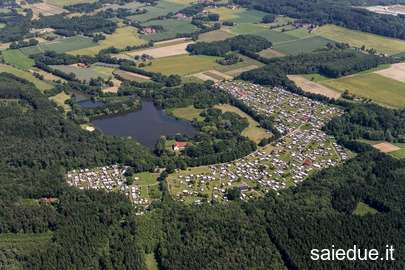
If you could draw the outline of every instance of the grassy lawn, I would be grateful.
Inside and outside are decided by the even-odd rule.
[[[395,80],[384,77],[374,73],[361,74],[361,75],[345,77],[333,80],[326,80],[319,82],[322,84],[340,92],[347,90],[352,94],[361,97],[372,100],[383,105],[400,108],[405,108],[405,84]]]
[[[19,50],[17,49],[15,50],[8,50],[2,51],[3,58],[6,63],[14,66],[21,69],[28,69],[34,66],[34,60],[28,57]]]
[[[298,55],[296,54],[311,52],[317,49],[320,49],[325,47],[327,43],[330,43],[331,41],[322,37],[316,36],[312,37],[306,38],[291,40],[293,41],[280,42],[276,42],[273,47],[276,50],[283,53],[291,55]],[[296,37],[290,36],[294,39]],[[287,35],[289,34],[284,34]]]
[[[248,138],[256,143],[258,143],[264,138],[266,138],[271,137],[271,133],[265,129],[264,129],[260,127],[258,122],[238,108],[228,104],[223,104],[221,105],[214,106],[224,112],[231,112],[236,113],[240,116],[247,119],[249,124],[249,125],[246,129],[242,131],[242,135]]]
[[[96,55],[100,50],[105,49],[110,47],[123,48],[130,46],[136,46],[141,45],[146,43],[146,41],[140,38],[135,28],[128,26],[129,27],[118,28],[114,33],[110,35],[106,35],[106,39],[99,42],[97,46],[80,49],[78,50],[70,51],[69,54],[78,55]]]
[[[198,73],[200,72],[218,68],[221,65],[215,62],[220,57],[205,56],[201,56],[181,55],[179,56],[167,57],[153,60],[151,66],[144,67],[146,71],[159,72],[163,74],[170,75],[168,74],[188,75]]]
[[[143,35],[142,37],[147,40],[151,40],[155,41],[164,40],[175,38],[177,34],[196,32],[199,29],[188,21],[184,20],[171,19],[167,19],[165,20],[153,20],[143,24],[145,26],[155,25],[159,25],[163,27],[164,31],[156,33],[157,34]]]
[[[54,96],[49,98],[49,99],[53,101],[59,106],[63,107],[65,111],[66,112],[71,111],[71,107],[67,104],[65,104],[65,101],[69,100],[71,97],[71,96],[67,94],[63,91],[58,94]]]
[[[46,81],[42,81],[33,76],[30,72],[18,69],[11,66],[7,65],[0,64],[0,73],[3,72],[7,72],[12,74],[18,77],[25,79],[30,82],[34,84],[38,89],[42,91],[49,90],[54,86]]]
[[[352,46],[357,47],[361,47],[364,45],[368,48],[373,48],[380,52],[385,53],[391,55],[398,54],[405,51],[405,41],[403,40],[395,39],[358,31],[351,30],[333,25],[326,25],[317,29],[315,33],[324,37],[328,39],[334,40],[340,42],[348,43]]]
[[[368,214],[372,214],[372,215],[377,213],[379,212],[375,209],[362,202],[359,202],[356,207],[356,208],[353,213],[354,215],[363,216],[367,215]]]
[[[193,105],[190,105],[190,106],[179,108],[173,108],[168,111],[169,113],[178,118],[184,119],[190,121],[194,120],[192,119],[197,119],[198,121],[202,121],[203,119],[204,118],[200,116],[200,113],[204,110],[195,108]]]
[[[134,174],[134,183],[138,185],[144,186],[145,185],[153,185],[157,183],[157,178],[159,177],[159,173],[141,172],[143,173],[140,173]]]

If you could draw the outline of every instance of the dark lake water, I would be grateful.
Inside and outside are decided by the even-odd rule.
[[[167,115],[163,110],[160,110],[154,106],[153,102],[145,101],[141,110],[122,115],[99,119],[92,121],[92,124],[98,129],[104,133],[110,135],[127,137],[130,136],[146,146],[153,149],[156,143],[162,135],[174,135],[179,133],[191,136],[195,135],[197,131],[191,124],[190,122],[179,120]]]

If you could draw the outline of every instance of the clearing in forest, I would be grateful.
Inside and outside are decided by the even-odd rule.
[[[381,143],[380,143],[373,145],[373,147],[380,151],[384,153],[388,153],[400,150],[401,148],[397,146],[387,142],[383,142]]]
[[[271,137],[272,136],[271,132],[261,127],[260,126],[258,122],[253,119],[253,118],[236,107],[228,104],[223,104],[221,105],[216,105],[215,108],[219,109],[224,112],[232,112],[237,114],[243,118],[245,118],[248,120],[249,126],[242,131],[242,136],[248,137],[251,140],[258,144],[262,139]]]

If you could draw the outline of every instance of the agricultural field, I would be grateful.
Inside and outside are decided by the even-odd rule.
[[[125,80],[132,81],[142,82],[150,80],[151,78],[147,76],[136,73],[126,71],[122,70],[116,70],[115,69],[114,74],[120,77]]]
[[[63,53],[96,46],[98,43],[93,42],[91,38],[86,37],[82,36],[75,36],[61,39],[51,42],[38,44],[37,46],[26,47],[20,49],[23,53],[27,55],[31,55],[41,53],[45,51],[54,51],[58,53]]]
[[[350,44],[351,46],[361,48],[364,44],[368,48],[374,48],[379,52],[384,53],[389,55],[393,55],[398,54],[405,51],[405,41],[397,39],[390,38],[368,33],[357,31],[351,30],[341,27],[333,25],[326,25],[318,28],[315,32],[316,35],[319,35],[331,40],[334,40],[338,42],[342,42]]]
[[[128,26],[129,27],[118,28],[114,33],[110,35],[106,35],[106,39],[99,42],[96,46],[90,47],[85,48],[77,50],[69,51],[69,54],[76,55],[96,55],[100,51],[107,48],[112,47],[118,48],[120,49],[124,48],[128,46],[136,46],[141,45],[146,43],[146,41],[140,38],[136,28]]]
[[[178,108],[172,108],[168,110],[168,112],[169,114],[174,116],[174,117],[190,121],[197,119],[198,121],[202,121],[203,119],[203,117],[199,114],[204,110],[195,108],[193,105],[190,105],[190,106]]]
[[[148,6],[144,8],[148,11],[146,13],[132,16],[131,16],[127,18],[134,21],[145,22],[149,20],[155,19],[161,16],[164,16],[171,12],[175,13],[176,12],[187,6],[189,4],[182,3],[178,3],[181,1],[170,1],[162,0],[157,3],[157,5],[153,6]]]
[[[221,41],[234,36],[234,35],[228,32],[221,29],[219,30],[211,31],[206,33],[200,34],[199,37],[198,41],[202,42],[206,42]]]
[[[340,92],[348,90],[350,94],[367,99],[370,99],[380,104],[391,107],[401,108],[405,108],[405,84],[400,82],[380,75],[375,73],[367,73],[354,76],[350,76],[337,79],[321,81],[321,84]]]
[[[279,52],[291,55],[298,55],[296,54],[311,52],[318,49],[324,48],[327,44],[331,42],[331,40],[326,39],[322,37],[316,36],[312,37],[306,38],[291,40],[293,41],[279,42],[275,42],[273,48],[274,49]]]
[[[338,99],[341,95],[341,93],[335,90],[329,88],[323,85],[318,83],[311,80],[309,80],[302,76],[298,75],[288,75],[288,78],[293,81],[296,85],[304,90],[304,91],[325,96],[334,99]]]
[[[16,76],[26,80],[34,84],[39,90],[44,91],[49,90],[54,87],[53,86],[52,84],[45,81],[42,81],[32,75],[30,72],[18,69],[8,65],[0,64],[0,73],[3,72],[7,72],[15,75]]]
[[[59,106],[63,108],[65,112],[67,112],[71,111],[71,107],[67,104],[64,103],[71,98],[71,96],[67,94],[63,91],[58,94],[54,96],[49,98],[49,99],[53,101]]]
[[[13,50],[6,50],[2,51],[2,55],[5,62],[6,63],[20,69],[28,69],[34,66],[34,61],[17,49]]]
[[[177,34],[189,33],[194,32],[198,30],[198,28],[192,24],[187,20],[168,19],[164,20],[155,20],[149,21],[143,24],[143,26],[159,25],[163,27],[164,30],[155,34],[142,35],[142,39],[143,38],[149,41],[149,40],[156,41],[170,39],[175,38]]]
[[[221,104],[223,105],[218,105],[214,107],[218,109],[219,109],[223,112],[232,112],[237,114],[243,118],[245,118],[248,120],[249,126],[242,132],[242,136],[248,137],[251,140],[258,144],[262,139],[271,137],[272,136],[270,132],[269,131],[265,129],[260,127],[259,123],[238,108],[231,105],[225,104]]]
[[[395,63],[397,64],[392,64],[390,67],[376,71],[374,72],[385,77],[389,78],[405,83],[405,63]]]
[[[105,67],[97,66],[94,65],[88,68],[83,68],[76,65],[52,65],[49,67],[56,69],[57,69],[68,74],[73,73],[75,74],[77,79],[87,81],[98,78],[99,77],[106,79],[113,77],[112,73],[114,69]]]
[[[260,67],[262,67],[264,64],[251,58],[247,57],[243,55],[239,54],[238,56],[244,61],[231,65],[221,65],[215,69],[228,75],[235,76],[236,76],[245,71],[246,71]]]
[[[220,7],[218,8],[211,8],[206,10],[210,13],[220,14],[220,21],[232,21],[236,23],[257,23],[261,22],[262,18],[268,14],[260,11],[241,8],[237,8],[233,9],[225,7]]]
[[[270,49],[266,49],[260,52],[259,53],[260,56],[268,58],[272,58],[285,56],[285,54],[277,51],[273,49],[269,48]]]
[[[97,0],[46,0],[43,2],[54,5],[61,7],[65,7],[64,6],[77,4],[88,3],[92,3],[96,1]]]
[[[183,42],[185,43],[180,43],[172,45],[170,45],[162,47],[156,47],[140,50],[129,52],[125,54],[133,57],[137,55],[142,56],[140,55],[146,54],[151,56],[156,59],[156,58],[160,58],[179,55],[188,54],[187,50],[186,49],[188,45],[194,43],[192,42]]]
[[[33,13],[33,18],[38,18],[40,15],[47,16],[57,15],[68,11],[66,10],[65,10],[59,6],[57,6],[47,3],[37,3],[23,7],[31,8],[31,9]]]
[[[201,56],[182,55],[176,56],[163,58],[152,60],[152,66],[146,66],[144,70],[166,74],[164,75],[177,74],[182,76],[184,75],[188,75],[205,71],[218,68],[221,65],[215,62],[220,57],[205,56]]]

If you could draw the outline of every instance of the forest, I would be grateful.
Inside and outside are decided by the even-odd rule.
[[[253,35],[238,35],[238,36],[226,39],[222,41],[208,42],[198,42],[187,46],[187,51],[193,54],[200,55],[221,56],[225,56],[228,52],[235,51],[241,51],[258,52],[271,47],[272,46],[271,42],[262,37]]]

